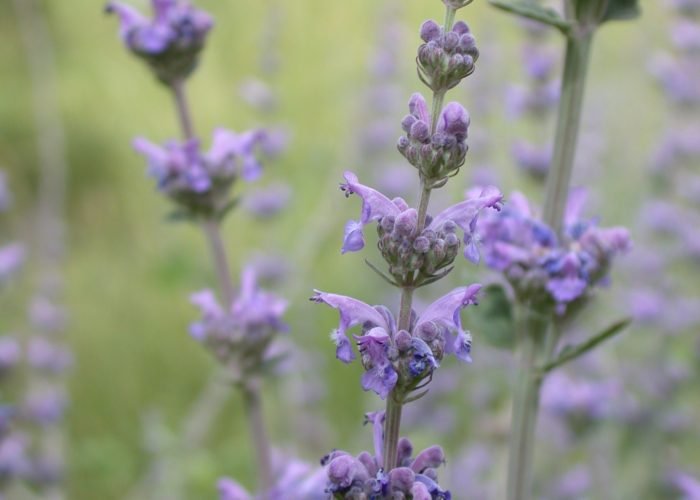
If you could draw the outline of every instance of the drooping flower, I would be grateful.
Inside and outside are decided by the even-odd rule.
[[[326,468],[327,482],[326,492],[344,498],[371,498],[379,500],[387,500],[397,498],[409,498],[427,500],[451,500],[451,493],[439,487],[436,469],[445,463],[445,454],[440,446],[431,446],[413,457],[413,446],[408,439],[402,438],[398,444],[398,465],[386,474],[382,459],[384,445],[383,434],[384,412],[374,412],[366,415],[366,421],[372,424],[374,429],[374,454],[365,451],[355,457],[344,451],[337,450],[324,457],[321,462]]]
[[[121,23],[120,35],[127,48],[147,62],[161,81],[167,84],[171,84],[190,75],[197,65],[200,52],[204,45],[207,34],[214,24],[211,16],[202,10],[194,8],[188,0],[152,0],[154,15],[150,20],[128,4],[120,2],[107,3],[106,12],[118,14]]]
[[[522,193],[514,193],[506,207],[498,214],[490,214],[479,221],[479,229],[484,236],[485,260],[488,266],[503,273],[518,294],[531,300],[553,302],[562,313],[567,304],[581,297],[594,286],[604,283],[607,278],[612,261],[618,254],[628,251],[631,247],[629,232],[621,227],[599,228],[595,220],[581,219],[581,212],[585,199],[585,191],[576,189],[570,198],[562,236],[558,236],[546,225],[537,218]]]
[[[475,284],[458,288],[432,303],[412,323],[411,332],[397,331],[396,322],[388,309],[382,306],[372,306],[350,297],[317,291],[311,300],[317,303],[323,303],[338,310],[340,315],[340,322],[332,337],[336,345],[336,357],[347,364],[355,358],[346,331],[361,324],[363,334],[354,338],[365,369],[362,379],[362,388],[376,392],[383,400],[398,383],[411,382],[427,377],[434,371],[445,354],[453,354],[461,361],[470,362],[472,339],[470,333],[462,328],[460,311],[467,306],[476,304],[481,285]]]
[[[246,375],[249,371],[259,368],[266,357],[271,343],[278,333],[286,331],[288,327],[282,322],[282,317],[287,307],[287,302],[273,294],[258,288],[255,272],[252,267],[247,267],[242,271],[240,288],[232,303],[227,307],[221,306],[213,291],[205,290],[191,295],[191,302],[201,310],[202,319],[191,325],[190,332],[193,337],[208,347],[223,364],[232,363],[240,376]]]
[[[264,136],[264,130],[252,130],[238,134],[227,129],[219,128],[214,131],[211,148],[208,152],[201,152],[197,139],[184,142],[170,141],[163,146],[157,145],[143,138],[137,138],[134,142],[134,149],[148,160],[149,174],[156,179],[158,188],[193,215],[212,216],[225,209],[230,200],[230,188],[237,178],[241,177],[248,182],[259,178],[262,168],[256,157],[257,147]]]

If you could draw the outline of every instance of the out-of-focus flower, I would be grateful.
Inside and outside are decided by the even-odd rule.
[[[134,148],[147,159],[149,166],[149,174],[155,178],[160,190],[194,215],[213,216],[225,209],[229,201],[229,193],[232,185],[239,176],[248,181],[253,181],[260,176],[262,168],[256,157],[256,150],[266,133],[261,130],[252,130],[238,134],[232,131],[220,128],[214,131],[211,148],[207,153],[201,153],[197,139],[183,142],[171,141],[162,146],[156,145],[143,138],[137,138],[134,142]]]
[[[561,416],[574,418],[583,417],[594,419],[600,419],[612,416],[616,405],[623,393],[620,383],[614,380],[606,381],[595,381],[578,378],[573,378],[560,371],[555,371],[546,378],[542,389],[541,400],[541,405],[544,410]]]
[[[345,331],[355,326],[362,325],[362,335],[354,336],[365,371],[362,378],[362,385],[365,390],[372,390],[384,399],[398,382],[410,385],[432,374],[445,354],[453,354],[462,361],[471,362],[472,335],[461,327],[460,310],[477,302],[477,295],[482,285],[474,284],[456,289],[429,305],[421,315],[413,319],[410,332],[397,330],[395,319],[389,310],[382,306],[372,306],[347,296],[318,292],[310,299],[317,303],[323,303],[338,310],[340,315],[339,327],[332,333],[332,339],[336,345],[336,357],[344,363],[350,362],[356,357]]]
[[[0,336],[0,376],[5,374],[15,366],[20,359],[21,351],[17,339],[10,335]]]
[[[365,451],[355,457],[344,451],[336,450],[322,459],[322,464],[326,466],[328,482],[326,492],[346,498],[372,498],[386,500],[397,498],[411,498],[415,500],[450,500],[451,493],[439,487],[436,469],[445,463],[445,454],[440,446],[430,446],[413,457],[413,446],[407,438],[399,439],[397,467],[385,474],[382,455],[384,446],[382,427],[384,419],[384,411],[366,414],[366,420],[374,426],[374,454]]]
[[[122,2],[111,2],[107,4],[106,12],[118,14],[121,22],[120,35],[127,48],[147,62],[161,81],[167,84],[171,84],[190,75],[197,65],[200,52],[204,45],[207,34],[214,24],[211,16],[202,10],[194,8],[187,0],[152,0],[154,18],[148,19],[132,7]]]
[[[700,500],[700,480],[687,473],[679,471],[670,474],[669,481],[671,486],[675,488],[678,492],[682,494],[684,500]]]
[[[191,295],[191,302],[201,310],[202,319],[192,324],[190,328],[191,335],[209,348],[220,361],[238,371],[237,375],[244,377],[253,371],[261,368],[270,345],[278,333],[286,331],[287,327],[282,321],[282,317],[287,307],[287,302],[273,294],[258,288],[254,269],[250,266],[243,269],[240,288],[232,303],[226,308],[221,306],[212,290],[205,290]]]
[[[27,350],[27,361],[34,369],[46,372],[52,374],[59,374],[63,372],[73,364],[73,357],[70,351],[64,347],[56,344],[45,338],[39,337],[34,337],[29,343]]]
[[[552,149],[550,145],[539,146],[526,141],[521,140],[515,142],[511,149],[513,157],[521,170],[529,174],[533,177],[540,179],[544,179],[548,173],[551,162],[552,154]]]
[[[0,248],[0,283],[13,275],[22,265],[25,259],[25,250],[23,245],[19,243],[12,243]]]
[[[24,402],[23,409],[24,415],[33,422],[40,425],[47,426],[55,423],[61,420],[64,414],[68,401],[67,395],[62,389],[48,385],[43,385],[30,391],[27,395]]]
[[[291,188],[285,184],[274,184],[251,192],[245,196],[243,203],[243,208],[258,219],[268,219],[276,215],[283,210],[288,204],[291,198],[292,194]]]
[[[518,294],[536,303],[550,302],[557,306],[558,312],[563,312],[567,304],[580,298],[594,286],[607,281],[611,262],[618,255],[632,248],[628,231],[621,227],[599,228],[594,220],[581,219],[581,212],[585,199],[585,191],[575,190],[569,200],[562,237],[558,236],[533,213],[527,200],[521,193],[514,193],[502,211],[480,218],[479,229],[483,236],[485,260],[488,266],[503,273]]]

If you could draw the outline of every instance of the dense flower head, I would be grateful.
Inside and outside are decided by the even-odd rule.
[[[482,217],[479,222],[479,228],[484,236],[484,256],[488,266],[503,273],[509,281],[517,294],[537,303],[544,302],[556,305],[559,312],[563,312],[566,305],[582,297],[595,285],[605,283],[611,263],[615,256],[630,249],[631,245],[628,231],[622,227],[598,228],[596,221],[581,219],[581,212],[585,199],[585,191],[576,189],[570,197],[562,237],[558,236],[534,214],[525,197],[519,193],[514,193],[502,212]]]
[[[221,306],[213,291],[205,290],[191,295],[191,302],[201,310],[203,319],[192,324],[190,328],[191,335],[208,347],[221,362],[237,371],[235,375],[243,377],[260,368],[268,355],[270,345],[278,333],[286,331],[286,325],[282,322],[282,317],[287,307],[287,302],[273,294],[260,289],[257,284],[257,278],[253,267],[246,267],[242,272],[240,288],[232,303],[226,308]]]
[[[321,462],[326,468],[328,481],[326,490],[333,498],[344,499],[367,498],[377,499],[450,500],[451,494],[439,486],[436,469],[445,463],[445,454],[440,446],[430,446],[413,457],[413,444],[407,438],[401,438],[398,444],[398,466],[385,473],[382,455],[384,446],[383,425],[385,412],[374,412],[366,415],[366,420],[374,426],[374,453],[363,452],[355,457],[345,451],[335,450],[323,458]]]
[[[343,362],[349,363],[356,358],[346,331],[356,326],[361,326],[361,335],[353,335],[365,371],[362,377],[362,388],[376,392],[383,400],[398,385],[407,392],[412,390],[438,367],[445,354],[452,354],[463,362],[471,362],[472,335],[462,328],[460,311],[467,306],[478,304],[477,295],[481,288],[478,283],[465,287],[457,288],[428,306],[421,315],[413,313],[409,331],[398,330],[394,317],[385,306],[372,306],[350,297],[317,291],[311,300],[317,303],[323,303],[339,311],[340,321],[338,328],[334,330],[331,337],[336,346],[336,357]]]
[[[230,190],[233,183],[239,176],[248,181],[256,180],[260,175],[262,168],[256,156],[257,149],[265,134],[262,130],[252,130],[238,134],[227,129],[219,128],[214,131],[211,148],[208,152],[202,152],[198,141],[194,139],[183,142],[170,141],[161,147],[141,137],[134,140],[134,149],[148,160],[149,174],[155,178],[159,189],[186,210],[189,215],[197,215],[206,217],[219,216],[226,210],[230,201]]]
[[[429,20],[424,22],[420,29],[420,36],[424,43],[419,47],[417,59],[419,78],[435,92],[444,92],[458,85],[461,80],[474,72],[476,61],[479,55],[475,38],[465,22],[459,21],[447,32],[436,21]]]
[[[463,242],[465,257],[474,263],[480,261],[477,243],[480,239],[476,231],[476,222],[484,209],[500,210],[502,195],[498,189],[491,186],[469,192],[465,200],[447,208],[433,217],[428,217],[424,228],[419,231],[417,211],[400,198],[390,199],[378,191],[362,184],[353,172],[345,172],[345,182],[340,186],[347,196],[356,193],[362,200],[361,216],[358,221],[352,220],[346,224],[342,253],[360,251],[364,246],[363,226],[376,221],[379,238],[379,249],[389,265],[391,275],[400,283],[410,281],[414,284],[419,280],[434,277],[437,272],[448,267],[453,262]],[[462,242],[457,235],[458,231],[462,231]]]
[[[106,12],[118,14],[121,22],[120,35],[127,48],[147,62],[161,81],[167,84],[171,84],[190,75],[197,65],[200,52],[204,45],[207,34],[214,24],[211,16],[202,10],[195,8],[186,0],[152,0],[154,15],[153,19],[148,19],[132,7],[122,2],[111,2],[107,4]]]
[[[431,118],[426,101],[420,93],[414,93],[409,100],[409,114],[402,121],[402,129],[406,134],[399,138],[397,146],[402,155],[414,166],[418,169],[424,181],[433,187],[439,187],[445,184],[449,176],[455,175],[464,163],[468,147],[466,142],[470,120],[469,112],[456,102],[450,102],[442,110],[438,118],[435,131],[431,131],[432,123]]]

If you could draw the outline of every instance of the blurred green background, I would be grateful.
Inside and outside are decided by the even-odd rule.
[[[41,6],[50,26],[59,77],[58,94],[68,147],[68,250],[65,272],[70,323],[68,338],[77,360],[70,377],[70,405],[66,425],[68,437],[68,498],[78,500],[124,498],[148,471],[152,458],[143,436],[148,422],[157,421],[158,442],[164,442],[188,498],[213,498],[215,478],[227,473],[253,485],[251,453],[238,397],[232,394],[201,449],[184,457],[176,449],[183,418],[214,371],[216,363],[187,334],[187,324],[197,316],[187,299],[190,292],[215,284],[205,241],[196,226],[165,222],[170,207],[144,173],[144,161],[131,151],[130,140],[139,134],[157,142],[178,135],[172,99],[141,64],[126,52],[117,36],[117,19],[105,16],[102,3],[91,0],[44,1]],[[360,390],[358,364],[346,367],[335,361],[328,334],[336,321],[335,312],[314,306],[306,299],[314,288],[352,295],[373,304],[384,301],[391,292],[361,261],[372,252],[339,256],[343,222],[359,213],[359,200],[346,201],[337,188],[344,168],[370,172],[380,165],[357,165],[357,137],[369,113],[361,97],[371,83],[367,65],[378,41],[384,4],[377,0],[327,1],[316,0],[242,1],[197,1],[217,19],[200,67],[188,86],[197,129],[207,145],[210,129],[221,124],[239,131],[261,123],[260,116],[243,102],[235,89],[246,78],[259,74],[260,40],[272,8],[281,9],[278,46],[281,67],[271,83],[281,104],[274,118],[293,132],[289,150],[266,171],[264,181],[284,181],[293,188],[293,201],[278,219],[262,224],[237,211],[223,227],[235,269],[258,250],[275,251],[290,258],[293,272],[283,290],[290,301],[291,338],[307,351],[314,369],[296,367],[286,379],[294,379],[297,369],[303,378],[267,386],[266,404],[274,441],[312,461],[333,447],[345,447],[356,453],[371,446],[370,435],[361,426],[363,411],[379,408],[378,400]],[[666,121],[664,102],[645,72],[653,48],[667,45],[659,2],[649,2],[640,21],[606,26],[596,41],[586,104],[585,129],[608,137],[602,158],[591,158],[601,215],[608,224],[633,224],[639,202],[647,191],[645,170],[648,156]],[[488,150],[473,146],[470,154],[485,159],[498,170],[504,193],[517,186],[536,194],[536,186],[517,174],[508,154],[511,142],[520,135],[550,133],[530,130],[505,116],[502,96],[508,83],[522,78],[519,50],[523,34],[512,19],[479,0],[458,14],[470,23],[482,52],[475,75],[449,96],[472,110],[472,132],[488,137]],[[0,165],[7,170],[17,203],[14,215],[20,239],[31,240],[38,167],[28,72],[11,1],[0,1]],[[472,416],[469,409],[471,382],[480,377],[478,337],[474,366],[462,367],[464,379],[452,397],[464,422],[450,439],[428,426],[418,428],[414,437],[418,445],[436,441],[447,445],[448,455],[468,439],[484,432],[480,424],[503,421],[506,404],[493,415]],[[402,101],[421,88],[412,63],[418,42],[417,28],[425,18],[443,18],[439,0],[400,1],[399,17],[405,31],[400,49]],[[455,284],[474,279],[474,270],[463,264],[450,283],[441,282],[425,295],[426,301]],[[20,299],[13,298],[2,322],[20,329],[24,318]],[[464,173],[452,181],[445,198],[457,199],[469,183],[469,159]],[[325,386],[319,398],[284,411],[282,402],[302,402],[303,387]],[[304,436],[303,420],[326,422],[314,441]],[[403,104],[392,115],[399,137]],[[493,384],[507,384],[507,376],[494,377]],[[587,165],[587,150],[580,150],[581,164]],[[625,339],[614,347],[618,353],[629,343]],[[390,144],[386,154],[401,159]]]

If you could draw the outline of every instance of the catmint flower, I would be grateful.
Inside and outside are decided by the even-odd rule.
[[[384,399],[398,383],[416,386],[416,382],[432,374],[445,354],[451,354],[465,362],[471,362],[472,336],[461,327],[460,309],[476,304],[481,285],[474,284],[467,287],[457,288],[428,306],[421,315],[413,319],[410,332],[397,331],[395,319],[389,310],[382,306],[372,306],[350,297],[317,291],[311,300],[317,303],[323,303],[338,310],[340,315],[340,324],[331,336],[336,346],[336,357],[346,364],[356,358],[346,332],[356,326],[362,326],[362,335],[353,335],[365,372],[362,377],[362,388],[367,391],[371,390]],[[410,342],[405,336],[410,335]]]
[[[556,371],[549,375],[544,382],[541,397],[541,404],[543,409],[554,414],[572,419],[584,417],[597,420],[612,416],[615,405],[623,395],[623,389],[618,381],[594,381],[581,378],[575,379],[560,371]]]
[[[106,12],[118,14],[121,23],[120,36],[128,49],[148,63],[160,81],[169,85],[188,77],[196,67],[199,59],[199,54],[204,45],[207,34],[214,24],[211,16],[202,10],[194,8],[187,0],[152,0],[154,15],[153,19],[148,19],[132,7],[122,2],[111,2],[107,4]]]
[[[0,282],[4,281],[11,277],[23,264],[25,259],[25,253],[24,246],[19,243],[12,243],[0,248]]]
[[[561,239],[547,226],[534,215],[525,197],[519,193],[513,193],[509,204],[498,214],[490,214],[479,221],[479,228],[484,236],[485,261],[489,267],[501,271],[515,289],[516,294],[535,302],[548,302],[556,305],[559,312],[563,312],[567,304],[582,297],[595,285],[604,283],[607,279],[610,265],[615,256],[630,249],[631,245],[628,231],[622,227],[599,228],[594,220],[583,220],[580,215],[585,199],[585,190],[575,190],[570,198]]]
[[[474,236],[479,215],[484,209],[491,208],[498,211],[501,207],[502,195],[496,187],[488,187],[470,195],[467,199],[444,210],[433,217],[421,232],[417,233],[417,211],[409,207],[403,199],[397,198],[391,200],[378,191],[360,183],[353,172],[345,172],[346,182],[340,186],[346,195],[357,194],[362,200],[361,216],[359,221],[349,221],[346,225],[342,253],[360,251],[364,246],[363,228],[366,224],[376,221],[379,238],[379,249],[390,267],[390,274],[396,278],[398,282],[404,282],[412,273],[420,272],[422,276],[431,277],[437,272],[449,266],[454,260],[459,251],[460,241],[455,235],[458,229],[462,232],[465,246],[464,254],[467,259],[478,262],[479,257]]]
[[[28,419],[37,424],[43,426],[48,426],[60,421],[63,417],[68,401],[67,394],[59,388],[47,385],[44,385],[33,390],[26,396],[23,408],[24,413]]]
[[[273,294],[258,288],[255,272],[252,267],[247,267],[242,271],[240,288],[232,303],[226,308],[222,307],[211,290],[205,290],[191,295],[191,302],[201,310],[203,319],[192,324],[190,330],[192,337],[208,347],[219,361],[238,370],[238,375],[245,376],[263,365],[271,343],[278,333],[286,331],[287,327],[282,321],[282,317],[287,307],[287,302]]]
[[[0,376],[7,374],[11,369],[15,367],[19,360],[21,355],[20,346],[17,340],[12,336],[8,335],[0,336]]]
[[[420,30],[420,35],[424,43],[419,46],[417,60],[419,78],[432,90],[437,93],[443,93],[459,84],[460,81],[474,72],[479,53],[476,45],[476,41],[467,24],[462,21],[456,22],[450,31],[445,33],[443,28],[431,19],[423,23]]]
[[[400,137],[397,146],[399,150],[409,163],[418,169],[423,179],[434,187],[439,187],[445,184],[449,176],[455,175],[464,163],[468,147],[466,142],[470,120],[469,113],[458,102],[450,102],[442,110],[439,116],[435,133],[431,134],[431,119],[427,104],[423,96],[416,92],[411,97],[409,104],[410,114],[405,117],[402,122],[402,127],[406,135]]]
[[[61,374],[72,365],[73,359],[72,355],[69,350],[44,338],[37,337],[30,340],[27,350],[27,361],[34,369],[52,374]]]
[[[253,191],[244,197],[243,204],[243,208],[252,215],[258,219],[267,220],[281,212],[288,204],[292,195],[291,188],[285,184],[275,184]]]
[[[381,500],[408,498],[430,500],[451,500],[451,492],[441,489],[437,481],[436,469],[446,462],[442,447],[432,446],[419,453],[415,458],[411,456],[413,447],[408,439],[402,438],[399,443],[399,465],[388,473],[384,473],[383,460],[384,437],[383,432],[384,412],[375,412],[366,415],[366,419],[374,426],[374,454],[365,451],[355,457],[344,451],[337,450],[324,457],[321,462],[326,468],[328,482],[326,492],[337,498],[370,498]]]
[[[262,168],[256,157],[256,148],[265,134],[260,130],[253,130],[238,134],[226,129],[214,130],[211,148],[207,153],[200,152],[198,141],[193,139],[182,143],[175,141],[168,142],[163,146],[156,145],[143,138],[137,138],[134,142],[134,149],[147,159],[149,166],[149,174],[157,180],[158,189],[171,198],[190,214],[208,217],[223,215],[230,201],[230,190],[232,185],[239,176],[248,182],[257,179],[260,175]]]
[[[520,169],[535,178],[543,180],[547,175],[551,161],[552,155],[552,149],[550,145],[540,146],[521,140],[514,143],[511,149],[512,155],[516,163]]]

